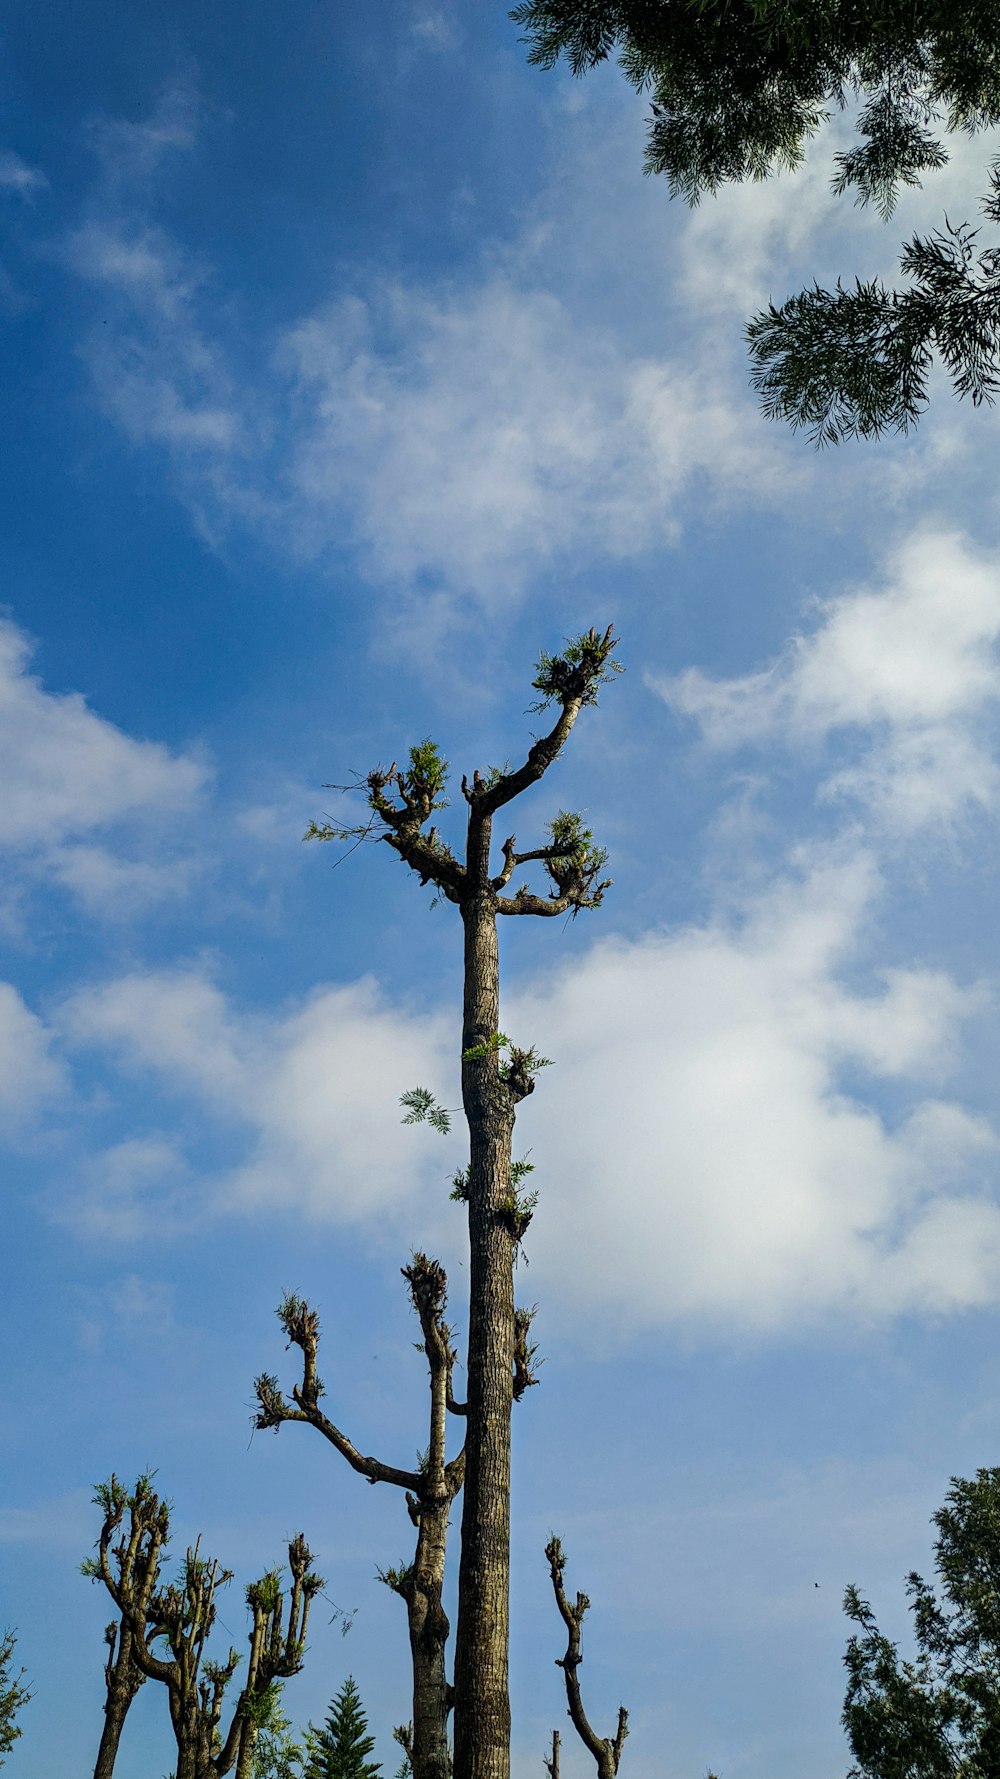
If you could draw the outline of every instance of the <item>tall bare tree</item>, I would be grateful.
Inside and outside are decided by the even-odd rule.
[[[563,1579],[566,1560],[560,1540],[553,1536],[546,1547],[545,1553],[557,1606],[567,1630],[567,1646],[565,1654],[556,1661],[563,1670],[567,1699],[568,1713],[581,1740],[595,1760],[599,1779],[616,1779],[625,1739],[628,1733],[628,1710],[623,1706],[619,1707],[617,1727],[613,1738],[600,1737],[591,1725],[583,1703],[578,1670],[582,1661],[581,1638],[583,1620],[591,1604],[586,1593],[578,1592],[572,1604],[566,1593]],[[558,1778],[559,1732],[553,1732],[553,1762],[547,1764],[554,1779]]]
[[[460,1189],[468,1205],[470,1248],[467,1423],[455,1667],[454,1779],[508,1779],[510,1740],[509,1675],[509,1494],[511,1410],[517,1373],[518,1322],[513,1291],[514,1259],[532,1209],[518,1197],[511,1142],[518,1105],[533,1089],[542,1060],[533,1050],[511,1045],[501,1032],[497,920],[515,916],[554,917],[599,907],[610,880],[600,878],[606,857],[578,815],[560,813],[543,844],[519,852],[513,833],[501,845],[502,862],[493,863],[494,817],[543,777],[562,752],[581,711],[596,702],[599,689],[614,670],[612,629],[591,630],[567,643],[562,655],[540,657],[532,685],[538,694],[537,711],[555,706],[557,717],[548,732],[534,741],[519,767],[492,770],[461,779],[468,814],[462,859],[440,837],[432,819],[444,806],[448,766],[430,740],[410,750],[407,769],[375,767],[364,782],[371,816],[361,828],[313,824],[309,836],[320,839],[377,838],[385,841],[414,873],[460,910],[464,931],[464,976],[461,1056],[462,1097],[469,1138],[469,1164]],[[515,872],[534,862],[548,875],[548,894],[538,895],[525,883],[508,893]],[[426,1094],[422,1112],[434,1116],[433,1101]]]
[[[417,1533],[413,1562],[381,1571],[382,1579],[404,1600],[407,1611],[413,1678],[413,1716],[406,1747],[416,1779],[449,1779],[448,1717],[454,1700],[446,1669],[446,1647],[451,1628],[443,1603],[447,1531],[452,1504],[462,1485],[465,1463],[464,1452],[447,1459],[447,1414],[465,1417],[465,1405],[455,1401],[452,1385],[456,1357],[452,1331],[445,1320],[448,1281],[442,1266],[419,1251],[402,1271],[419,1321],[429,1370],[430,1412],[427,1452],[419,1468],[405,1471],[362,1454],[319,1405],[324,1390],[317,1369],[320,1323],[318,1313],[296,1296],[287,1296],[278,1313],[287,1337],[302,1352],[302,1377],[288,1402],[274,1377],[266,1373],[256,1380],[257,1428],[278,1428],[287,1421],[313,1425],[369,1483],[387,1482],[404,1490],[408,1513]]]
[[[85,1568],[107,1588],[131,1637],[131,1658],[144,1676],[166,1685],[171,1722],[177,1747],[176,1779],[213,1779],[236,1768],[237,1779],[249,1779],[261,1704],[274,1681],[300,1671],[311,1600],[323,1583],[312,1569],[312,1557],[301,1534],[289,1544],[290,1587],[286,1625],[284,1614],[285,1599],[277,1572],[270,1572],[246,1589],[252,1620],[247,1675],[225,1736],[220,1731],[223,1699],[241,1657],[232,1647],[225,1664],[208,1659],[205,1646],[215,1622],[217,1590],[232,1579],[232,1573],[201,1557],[198,1545],[187,1551],[180,1580],[166,1587],[158,1587],[160,1559],[169,1538],[169,1510],[143,1476],[131,1493],[113,1477],[94,1497],[105,1512],[95,1557]],[[154,1645],[165,1644],[169,1655],[157,1655]]]

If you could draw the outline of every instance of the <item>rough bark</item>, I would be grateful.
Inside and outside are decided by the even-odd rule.
[[[490,882],[491,815],[472,804],[466,864],[472,893],[461,904],[465,933],[462,1092],[469,1133],[469,1186],[470,1288],[468,1344],[468,1411],[455,1667],[455,1765],[458,1778],[475,1773],[477,1779],[505,1779],[509,1769],[510,1713],[507,1679],[509,1635],[510,1448],[514,1345],[513,1239],[498,1213],[511,1196],[510,1167],[515,1105],[500,1073],[499,1053],[490,1045],[499,1028],[499,974],[495,893]]]
[[[105,1634],[109,1652],[105,1670],[106,1684],[105,1720],[95,1766],[94,1779],[112,1779],[122,1732],[129,1708],[145,1678],[133,1660],[133,1639],[130,1627],[122,1620],[108,1624]]]

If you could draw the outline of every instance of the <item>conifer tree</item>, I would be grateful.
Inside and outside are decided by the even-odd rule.
[[[369,1760],[375,1746],[375,1738],[368,1733],[368,1723],[357,1686],[350,1675],[332,1701],[324,1725],[318,1729],[310,1724],[307,1731],[307,1759],[302,1779],[376,1779],[382,1770],[380,1764]]]

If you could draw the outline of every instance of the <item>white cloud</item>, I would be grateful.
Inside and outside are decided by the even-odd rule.
[[[175,1090],[246,1133],[245,1158],[217,1182],[217,1206],[291,1206],[318,1218],[347,1222],[375,1219],[410,1206],[430,1177],[440,1183],[448,1168],[444,1148],[401,1126],[399,1094],[419,1083],[436,1089],[456,1071],[447,1067],[448,1021],[418,1016],[384,1001],[372,980],[319,990],[302,1005],[274,1018],[239,1019],[216,986],[194,969],[184,973],[132,975],[77,995],[64,1008],[61,1024],[74,1043],[113,1047],[128,1070],[157,1073]],[[173,1154],[154,1157],[152,1170],[176,1167]],[[133,1173],[128,1169],[125,1198],[131,1206]],[[93,1163],[99,1177],[105,1162]]]
[[[250,524],[300,554],[354,546],[370,579],[420,591],[422,599],[509,601],[552,563],[635,557],[675,537],[686,498],[696,489],[702,504],[785,503],[811,471],[808,460],[754,412],[741,371],[707,325],[668,351],[660,351],[662,278],[650,278],[657,309],[654,351],[629,344],[649,321],[623,332],[619,291],[613,320],[593,322],[587,302],[563,302],[551,292],[567,287],[558,246],[541,247],[566,198],[560,177],[519,239],[498,251],[509,272],[472,273],[461,285],[382,288],[334,301],[284,332],[278,354],[251,376],[233,371],[247,351],[231,349],[232,307],[180,245],[153,224],[146,192],[105,176],[66,249],[69,266],[101,294],[101,317],[82,347],[102,409],[134,444],[157,444],[170,452],[182,496],[210,540],[231,523]],[[197,104],[182,88],[150,125],[102,126],[113,165],[126,167],[133,148],[140,173],[153,167],[165,147],[190,148],[196,134]],[[413,29],[421,41],[445,47],[450,16],[439,6],[414,11]]]
[[[997,1139],[984,1120],[939,1093],[962,1021],[980,1002],[942,973],[894,970],[868,995],[847,987],[841,977],[879,883],[870,861],[856,857],[814,866],[762,895],[743,925],[723,924],[604,944],[518,998],[504,1022],[559,1060],[522,1116],[523,1143],[533,1142],[543,1200],[528,1244],[546,1295],[560,1298],[570,1316],[608,1314],[613,1324],[742,1324],[766,1329],[837,1311],[865,1317],[994,1302],[1000,1289],[1000,1208],[980,1190],[995,1180]],[[878,1109],[879,1081],[894,1082],[903,1107],[890,1117]],[[847,1091],[844,1070],[867,1084]]]
[[[51,1035],[40,1019],[26,1005],[17,989],[9,983],[0,982],[0,1133],[15,1136],[26,1128],[42,1108],[54,1100],[65,1090],[66,1080],[62,1065],[52,1053]]]
[[[174,754],[161,744],[132,738],[93,711],[80,693],[51,693],[29,672],[30,642],[12,621],[0,619],[0,749],[7,765],[0,791],[0,847],[15,855],[25,870],[61,881],[95,910],[121,909],[177,892],[187,881],[187,867],[161,858],[158,841],[150,858],[136,860],[95,841],[95,834],[129,818],[134,825],[153,813],[159,818],[192,808],[207,777],[206,765],[192,755]]]
[[[52,839],[81,834],[142,808],[172,809],[188,807],[207,777],[204,764],[192,757],[175,755],[158,743],[135,740],[93,711],[79,693],[50,694],[27,669],[31,651],[26,636],[10,621],[0,620],[0,746],[7,765],[0,797],[0,845],[31,848]]]
[[[67,1195],[63,1192],[51,1202],[54,1217],[81,1235],[102,1243],[109,1241],[128,1243],[146,1240],[153,1229],[164,1240],[176,1229],[198,1221],[199,1204],[191,1188],[190,1171],[175,1143],[157,1134],[138,1138],[126,1138],[83,1161]]]
[[[697,669],[650,681],[675,711],[694,717],[710,745],[724,749],[762,741],[817,744],[835,732],[869,732],[861,759],[841,767],[825,781],[824,794],[855,796],[881,818],[906,832],[975,807],[994,808],[1000,796],[1000,775],[983,721],[993,714],[1000,689],[996,644],[1000,633],[1000,563],[981,554],[960,536],[927,528],[910,538],[892,555],[880,585],[855,589],[823,603],[815,629],[794,639],[781,659],[763,670],[729,680],[715,680]]]
[[[872,1317],[993,1302],[1000,1291],[1000,1211],[982,1186],[996,1174],[997,1138],[986,1121],[945,1092],[963,1024],[982,1004],[982,995],[933,970],[891,968],[864,993],[843,980],[882,884],[870,858],[816,855],[756,899],[742,919],[600,944],[554,975],[508,998],[505,1026],[558,1060],[521,1113],[518,1148],[533,1146],[542,1201],[528,1244],[544,1294],[583,1332],[602,1313],[614,1324],[774,1327],[833,1312]],[[241,1017],[202,972],[132,975],[75,996],[61,1021],[72,1042],[114,1049],[128,1071],[157,1076],[166,1090],[242,1135],[243,1155],[207,1192],[214,1211],[290,1207],[318,1220],[350,1222],[402,1239],[448,1240],[444,1183],[457,1147],[401,1126],[396,1108],[402,1090],[423,1083],[454,1105],[453,1017],[416,1014],[385,1001],[371,980],[325,989],[277,1016]]]

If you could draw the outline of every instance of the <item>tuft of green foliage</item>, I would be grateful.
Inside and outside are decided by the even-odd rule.
[[[546,861],[546,869],[558,893],[563,893],[570,883],[579,881],[585,893],[591,891],[595,879],[607,863],[608,851],[595,844],[592,830],[584,825],[580,813],[563,811],[548,826],[551,844],[559,849],[557,856]]]
[[[392,1591],[404,1597],[412,1584],[414,1569],[413,1563],[402,1560],[398,1566],[392,1566],[376,1569],[376,1577]],[[421,1461],[422,1454],[418,1454],[418,1470],[424,1467]]]
[[[491,1033],[485,1041],[462,1052],[462,1062],[469,1062],[482,1060],[509,1047],[510,1041],[506,1035],[500,1032]]]
[[[293,1735],[290,1721],[281,1709],[282,1689],[279,1681],[273,1681],[254,1701],[253,1711],[258,1730],[253,1752],[252,1779],[301,1779],[304,1749]]]
[[[511,1045],[510,1061],[501,1064],[500,1070],[501,1078],[509,1083],[515,1078],[532,1080],[538,1072],[547,1067],[553,1066],[552,1060],[543,1056],[532,1046],[525,1050],[518,1049]]]
[[[451,1127],[451,1112],[437,1102],[434,1095],[425,1088],[418,1087],[403,1093],[400,1097],[400,1104],[407,1109],[406,1114],[402,1121],[405,1125],[426,1122],[441,1134],[447,1135]]]
[[[499,1072],[501,1080],[509,1083],[514,1078],[532,1078],[541,1069],[552,1065],[551,1060],[540,1055],[533,1046],[526,1050],[518,1049],[505,1034],[499,1032],[491,1034],[483,1043],[462,1052],[462,1062],[481,1061],[492,1055],[509,1051],[511,1056],[500,1063]]]
[[[430,737],[409,749],[409,770],[405,777],[406,786],[412,793],[427,797],[435,809],[447,807],[447,801],[441,798],[447,783],[448,762],[442,758],[437,746]]]
[[[412,1724],[395,1726],[392,1733],[394,1739],[403,1751],[403,1759],[395,1774],[394,1779],[412,1779],[413,1770],[410,1750],[412,1746]]]
[[[624,671],[623,665],[611,657],[617,642],[609,631],[602,634],[593,629],[566,640],[562,655],[552,655],[543,650],[538,658],[532,686],[540,695],[538,701],[528,708],[533,712],[540,712],[554,702],[565,704],[572,697],[579,696],[583,705],[597,705],[599,689],[613,676]]]
[[[277,1570],[271,1570],[257,1580],[249,1584],[246,1589],[247,1604],[252,1610],[255,1606],[265,1613],[271,1613],[276,1609],[281,1598],[281,1573]]]

